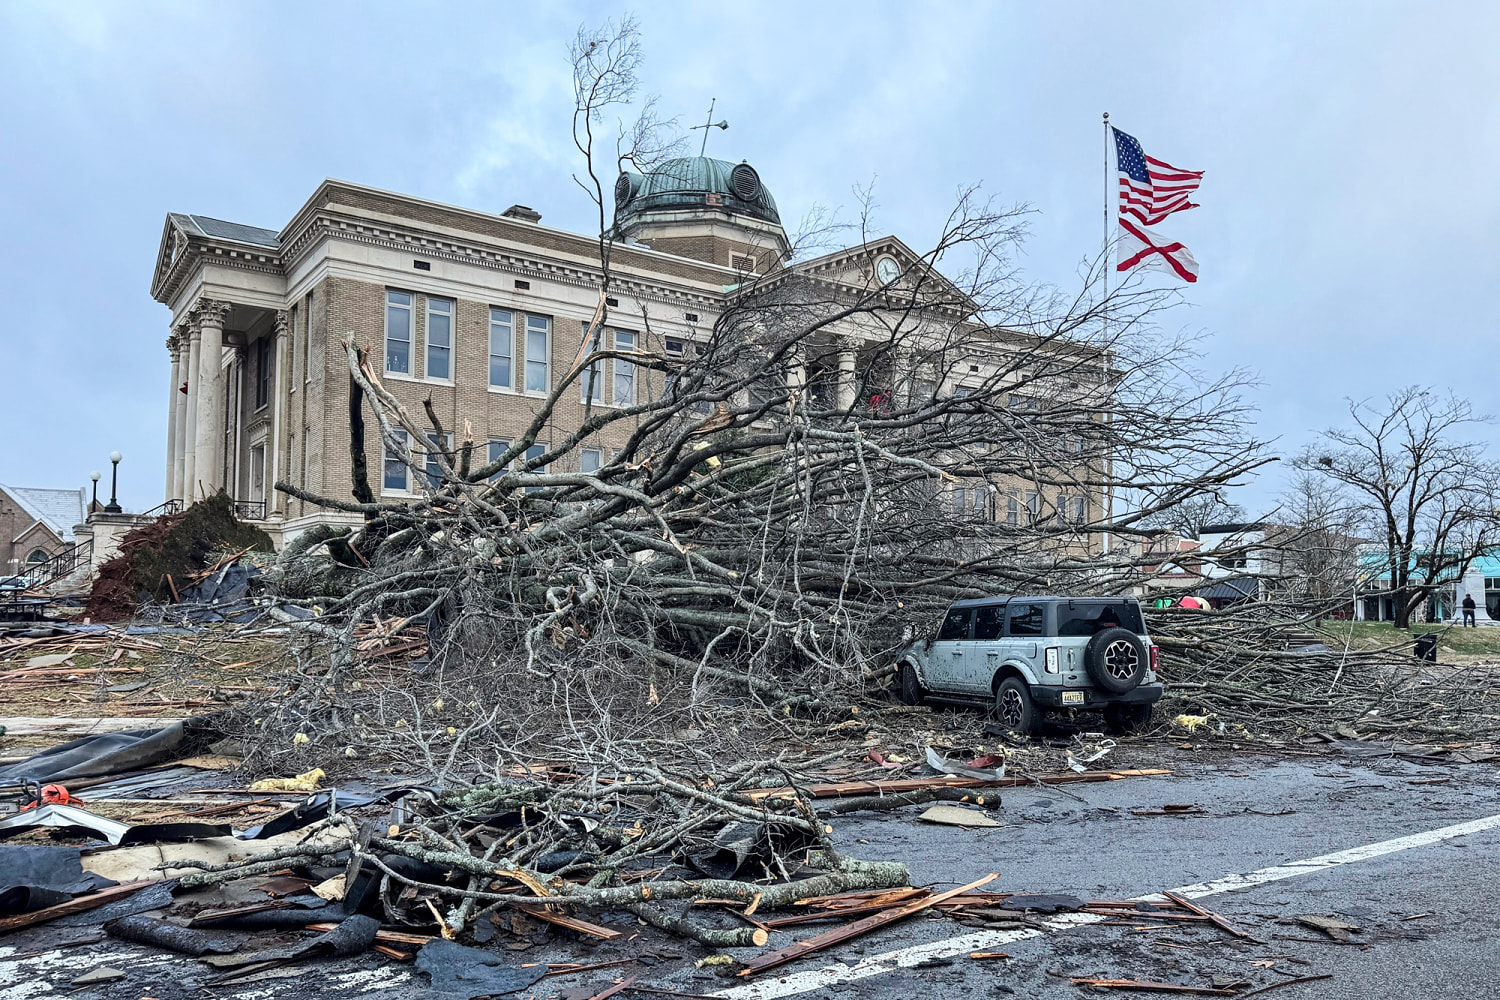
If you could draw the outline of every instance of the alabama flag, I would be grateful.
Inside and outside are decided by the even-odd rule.
[[[1117,271],[1123,272],[1137,267],[1168,272],[1187,282],[1197,282],[1199,264],[1185,245],[1148,230],[1122,215],[1118,220],[1121,231],[1118,243],[1118,258]]]

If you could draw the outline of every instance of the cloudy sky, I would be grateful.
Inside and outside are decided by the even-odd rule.
[[[1343,397],[1378,395],[1410,382],[1453,389],[1487,412],[1500,411],[1495,293],[1500,280],[1500,6],[1471,3],[1366,3],[1148,4],[653,3],[637,10],[646,51],[645,84],[684,125],[700,121],[712,97],[732,128],[710,139],[710,154],[755,164],[789,220],[817,205],[855,212],[854,186],[874,183],[878,226],[921,248],[935,237],[957,190],[969,184],[1036,209],[1024,264],[1029,279],[1067,285],[1101,240],[1103,197],[1101,111],[1164,160],[1207,171],[1198,208],[1161,227],[1193,249],[1203,273],[1168,324],[1207,335],[1207,367],[1247,366],[1258,374],[1259,431],[1288,453],[1343,415]],[[0,384],[0,483],[76,487],[122,450],[122,500],[134,510],[160,502],[165,444],[168,311],[148,295],[165,213],[178,210],[280,229],[326,175],[497,213],[517,201],[542,211],[546,224],[589,231],[589,207],[573,185],[567,43],[578,26],[632,9],[616,5],[380,2],[0,2],[0,264],[13,316],[0,332],[5,368]],[[1243,494],[1258,506],[1279,484],[1272,473]]]

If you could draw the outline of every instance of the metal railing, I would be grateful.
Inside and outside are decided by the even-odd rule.
[[[236,500],[232,502],[235,516],[242,520],[264,520],[266,515],[266,503],[263,499],[258,501],[244,500]]]
[[[28,564],[17,574],[26,580],[28,589],[36,589],[68,576],[79,568],[91,564],[94,542],[90,539],[84,542],[75,544],[51,557],[45,562]]]
[[[159,505],[145,512],[139,516],[146,517],[157,517],[180,513],[183,508],[183,501],[180,499],[170,499]]]

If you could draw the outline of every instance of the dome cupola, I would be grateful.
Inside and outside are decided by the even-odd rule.
[[[763,272],[780,263],[789,247],[774,199],[752,165],[704,157],[686,157],[669,160],[647,172],[621,171],[614,188],[614,218],[616,230],[624,236],[662,251],[742,268],[745,253],[756,258],[752,270]]]

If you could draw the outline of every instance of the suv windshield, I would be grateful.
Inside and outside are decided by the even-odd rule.
[[[1059,603],[1056,608],[1057,620],[1057,635],[1061,637],[1091,636],[1109,627],[1121,627],[1137,635],[1144,634],[1145,630],[1138,606],[1132,602],[1122,601],[1105,602],[1076,602],[1070,607],[1068,603]]]

